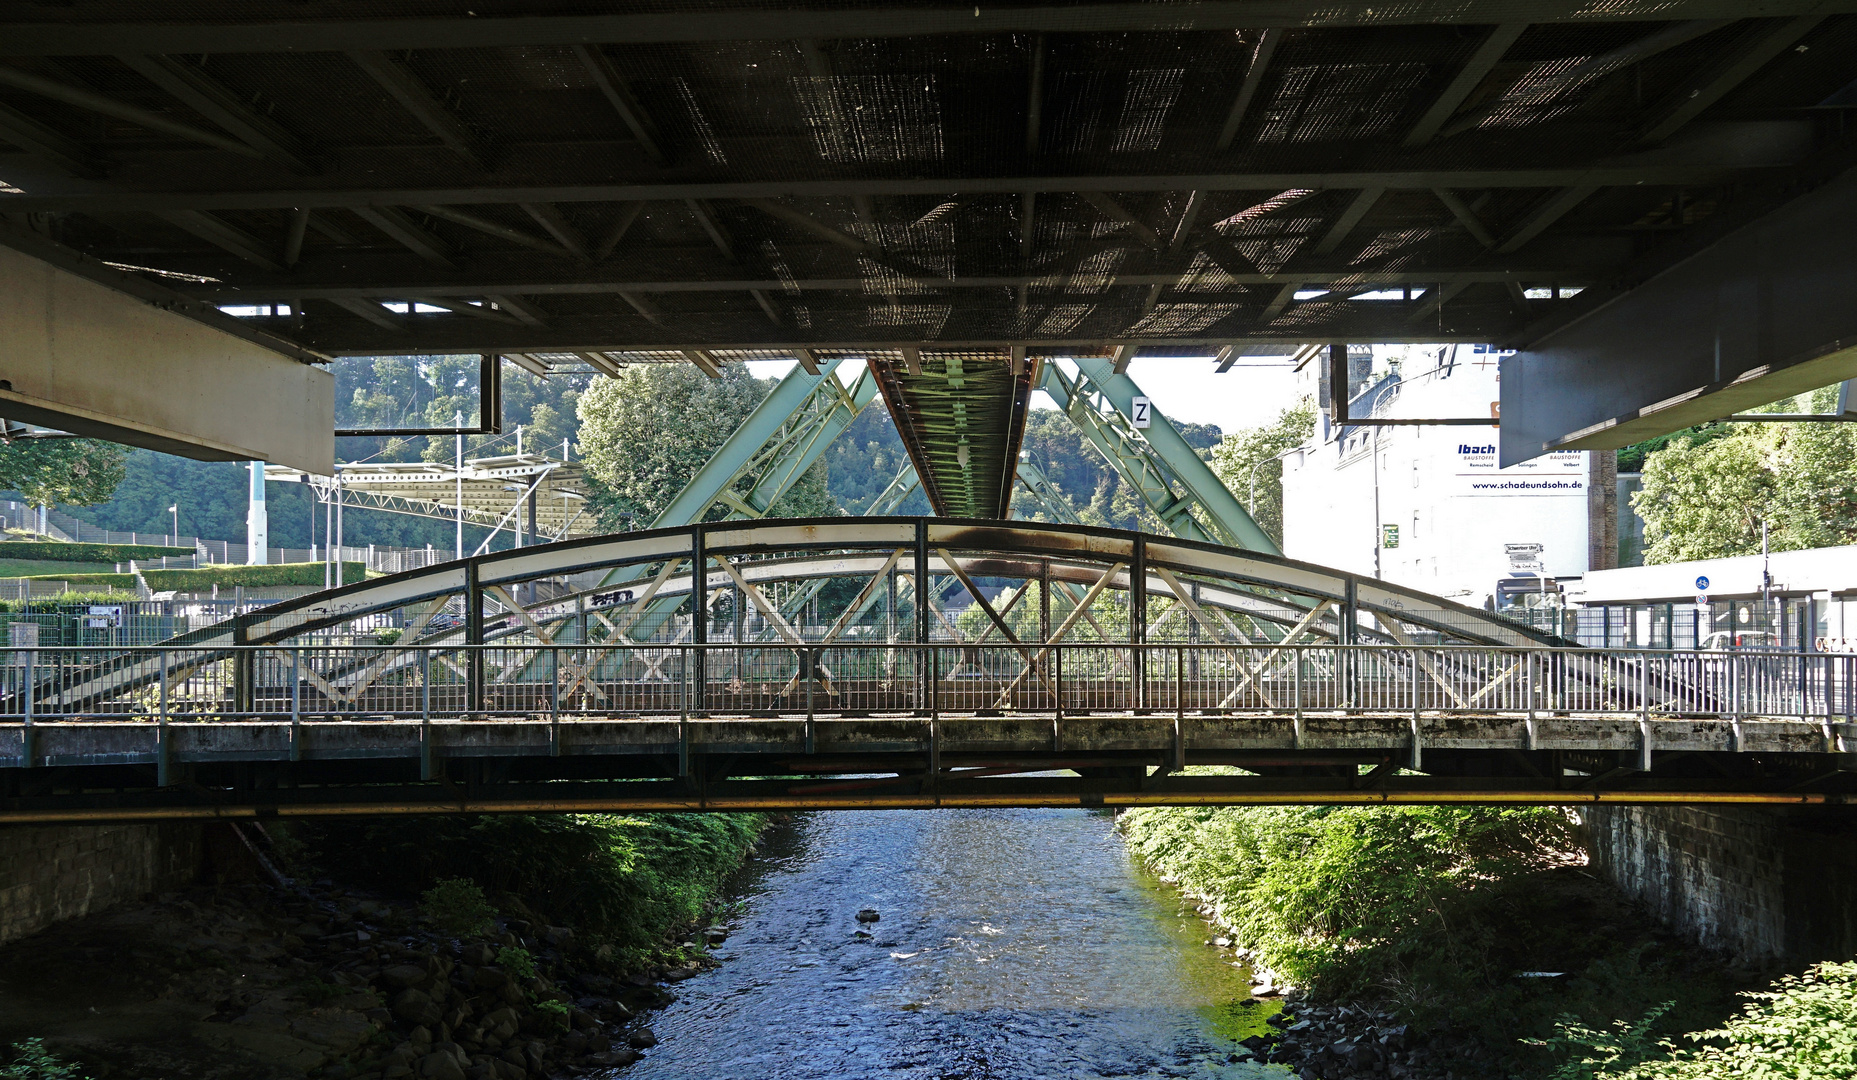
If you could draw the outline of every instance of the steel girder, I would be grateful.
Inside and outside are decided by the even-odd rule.
[[[924,491],[937,515],[1004,519],[1008,516],[1016,464],[1033,382],[1030,364],[1013,365],[997,354],[906,349],[904,363],[872,357],[869,362]]]
[[[1132,419],[1134,399],[1142,392],[1129,376],[1115,372],[1113,362],[1102,358],[1078,358],[1078,377],[1074,382],[1053,363],[1044,363],[1040,385],[1169,529],[1180,538],[1277,554],[1281,551],[1165,417],[1151,412],[1151,427],[1137,430]]]

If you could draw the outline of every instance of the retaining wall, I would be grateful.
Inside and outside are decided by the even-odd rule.
[[[1857,815],[1839,810],[1786,810],[1709,806],[1604,806],[1585,809],[1593,866],[1662,921],[1703,945],[1758,965],[1857,959]]]
[[[161,823],[153,824],[0,827],[0,944],[20,938],[59,920],[74,918],[151,893],[190,885],[199,877],[207,854],[201,824]]]

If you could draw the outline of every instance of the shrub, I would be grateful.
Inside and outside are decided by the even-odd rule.
[[[87,1080],[85,1073],[78,1065],[68,1062],[46,1049],[42,1040],[36,1038],[12,1045],[13,1060],[0,1068],[0,1080]]]
[[[448,878],[439,881],[423,894],[421,909],[440,930],[459,936],[474,935],[486,929],[496,914],[495,910],[488,902],[481,887],[465,878]]]
[[[73,562],[113,563],[174,557],[187,557],[195,554],[194,548],[150,545],[107,544],[47,541],[7,541],[0,545],[0,557],[10,559]]]
[[[537,973],[533,956],[525,949],[518,947],[504,947],[498,951],[496,958],[498,964],[512,977],[523,982],[533,979]]]
[[[1480,884],[1561,861],[1575,844],[1572,823],[1558,809],[1479,807],[1297,807],[1133,811],[1119,819],[1136,854],[1195,894],[1219,899],[1221,915],[1277,971],[1297,984],[1332,994],[1358,993],[1430,951],[1433,959],[1456,965],[1471,942],[1447,931],[1414,937],[1413,930],[1446,931],[1453,903]]]
[[[1824,963],[1802,974],[1783,976],[1768,990],[1743,994],[1751,1003],[1721,1027],[1684,1036],[1694,1046],[1680,1046],[1668,1039],[1649,1047],[1646,1032],[1668,1006],[1657,1007],[1635,1024],[1616,1023],[1610,1031],[1593,1031],[1573,1017],[1561,1017],[1558,1036],[1542,1043],[1568,1056],[1554,1076],[1555,1080],[1707,1080],[1730,1076],[1762,1080],[1846,1080],[1857,1076],[1857,963]]]
[[[305,563],[258,565],[217,565],[195,569],[151,569],[142,571],[142,577],[153,591],[204,591],[216,584],[222,587],[322,586],[324,563]],[[66,580],[74,585],[93,585],[134,589],[137,584],[134,574],[45,574],[35,580]],[[366,568],[363,562],[345,562],[343,580],[352,584],[366,579]]]
[[[665,934],[698,921],[724,878],[735,869],[770,819],[764,814],[667,813],[642,815],[516,815],[379,818],[361,821],[330,821],[301,826],[310,848],[324,853],[325,870],[387,888],[419,888],[446,878],[469,878],[493,895],[510,892],[554,920],[575,926],[612,947],[616,963],[639,964],[657,948]]]

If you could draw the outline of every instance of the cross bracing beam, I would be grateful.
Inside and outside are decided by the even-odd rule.
[[[1078,375],[1074,381],[1051,363],[1045,364],[1041,386],[1133,488],[1139,492],[1144,502],[1175,535],[1274,553],[1279,550],[1164,416],[1154,415],[1151,427],[1135,429],[1131,416],[1139,388],[1127,375],[1115,372],[1113,360],[1085,357],[1077,359]]]
[[[0,196],[0,211],[114,213],[179,209],[219,210],[365,207],[373,205],[464,205],[709,200],[876,196],[1112,192],[1266,191],[1388,188],[1402,190],[1572,187],[1586,182],[1604,187],[1703,184],[1728,180],[1743,172],[1778,169],[1792,163],[1756,141],[1751,149],[1763,155],[1752,160],[1678,160],[1673,163],[1591,162],[1567,167],[1274,171],[1264,172],[958,176],[893,179],[744,180],[712,182],[398,188],[304,188],[208,191],[11,194]]]
[[[858,39],[1021,33],[1114,33],[1155,31],[1158,23],[1169,32],[1255,29],[1450,24],[1487,26],[1514,20],[1519,8],[1512,0],[1424,0],[1391,8],[1369,0],[1326,5],[1317,12],[1295,4],[1264,8],[1244,0],[1209,0],[1192,4],[1103,3],[1082,8],[1027,6],[973,10],[965,7],[778,10],[746,7],[719,11],[459,18],[316,19],[297,16],[220,22],[85,21],[21,20],[0,24],[0,55],[48,56],[151,51],[174,53],[331,52],[359,49],[478,49],[533,45],[575,46],[587,42],[629,44]],[[1530,21],[1591,23],[1745,17],[1747,6],[1734,0],[1639,1],[1596,6],[1581,0],[1551,0],[1521,6]],[[1760,6],[1762,16],[1849,12],[1852,4],[1777,0]]]

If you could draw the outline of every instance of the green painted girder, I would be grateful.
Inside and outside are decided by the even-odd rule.
[[[1029,493],[1034,503],[1055,521],[1066,524],[1082,524],[1074,508],[1062,494],[1058,492],[1041,470],[1029,460],[1020,460],[1017,471],[1017,479]]]
[[[819,362],[816,376],[797,364],[712,456],[672,502],[653,520],[652,529],[694,524],[719,501],[730,507],[726,520],[759,519],[821,456],[877,395],[877,384],[867,367],[847,388],[836,374],[844,360],[835,358]],[[650,576],[645,566],[616,569],[604,578],[602,585],[624,584]],[[640,629],[655,628],[670,611],[681,604],[680,600],[661,611],[658,604],[639,620]],[[740,481],[747,476],[757,478],[746,496],[734,491]]]
[[[1115,372],[1113,362],[1105,358],[1077,357],[1078,375],[1074,382],[1053,362],[1043,362],[1040,385],[1173,534],[1185,539],[1222,544],[1279,555],[1280,550],[1165,416],[1150,409],[1151,427],[1137,430],[1132,421],[1134,398],[1145,395],[1129,376]]]
[[[925,493],[936,515],[1004,519],[1008,513],[1032,382],[1027,364],[1016,373],[1003,357],[951,352],[920,354],[915,373],[898,361],[873,357],[869,363]]]

